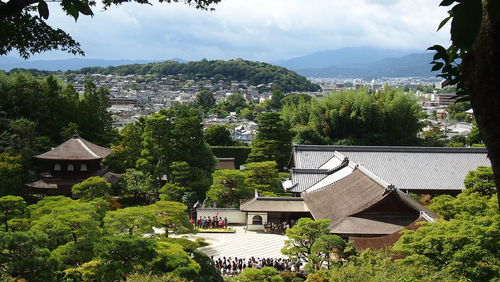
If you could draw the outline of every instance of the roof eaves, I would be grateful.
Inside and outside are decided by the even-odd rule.
[[[298,185],[298,183],[293,183],[295,184],[291,184],[293,185],[287,188],[285,188],[286,191],[291,192],[295,192],[294,187],[295,189]]]
[[[435,219],[428,214],[428,213],[424,211],[420,211],[420,216],[426,220],[426,221],[431,222],[435,222]]]

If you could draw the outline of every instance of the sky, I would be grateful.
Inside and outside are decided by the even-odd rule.
[[[440,1],[434,0],[224,0],[215,6],[215,11],[198,10],[185,4],[171,4],[154,2],[152,6],[129,3],[103,10],[101,5],[93,8],[95,16],[89,17],[81,15],[77,22],[62,11],[58,3],[49,3],[50,15],[48,23],[66,31],[80,43],[88,58],[111,59],[149,59],[162,60],[174,58],[181,58],[187,60],[240,58],[263,61],[273,61],[301,56],[320,51],[337,49],[347,47],[373,47],[423,52],[428,47],[435,44],[449,45],[449,26],[445,26],[441,32],[435,32],[439,22],[447,16],[446,9],[438,7]],[[49,52],[33,56],[32,59],[63,59],[74,57],[63,52]]]

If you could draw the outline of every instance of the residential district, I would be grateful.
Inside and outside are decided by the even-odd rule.
[[[110,105],[109,111],[113,113],[115,127],[122,128],[126,123],[135,122],[140,116],[148,116],[172,105],[192,103],[201,90],[207,90],[212,92],[217,104],[233,94],[241,94],[248,103],[259,103],[271,99],[273,84],[250,85],[247,81],[231,81],[225,80],[221,77],[203,77],[198,80],[188,79],[183,74],[162,76],[158,75],[138,75],[134,74],[126,75],[104,74],[72,74],[70,75],[60,75],[60,78],[72,83],[77,91],[83,92],[85,81],[90,78],[99,87],[107,87],[110,92]],[[408,91],[413,90],[426,113],[434,118],[425,119],[427,126],[424,131],[437,127],[445,134],[445,138],[450,138],[455,135],[466,136],[472,129],[471,119],[457,121],[450,118],[446,108],[457,99],[455,92],[447,93],[438,93],[441,88],[441,81],[433,77],[390,77],[366,80],[362,78],[314,78],[308,79],[321,86],[321,92],[298,92],[319,98],[333,91],[352,89],[358,89],[364,86],[374,92],[386,85],[403,88]],[[239,117],[235,112],[230,112],[227,116],[207,115],[204,119],[205,128],[211,125],[219,124],[230,125],[233,139],[245,143],[250,143],[257,130],[257,125],[254,121]],[[471,117],[473,113],[469,108],[465,115]]]

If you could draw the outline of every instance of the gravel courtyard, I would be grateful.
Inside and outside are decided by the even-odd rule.
[[[214,256],[214,258],[225,257],[251,258],[250,257],[260,258],[264,257],[269,258],[287,258],[279,252],[284,245],[284,241],[288,238],[283,235],[272,234],[250,231],[246,231],[241,227],[235,227],[236,233],[216,233],[212,234],[208,233],[199,233],[195,235],[189,235],[188,238],[196,239],[197,238],[203,238],[211,245],[200,248],[199,250],[210,256]]]

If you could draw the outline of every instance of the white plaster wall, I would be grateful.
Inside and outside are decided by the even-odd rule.
[[[267,222],[268,219],[267,214],[268,213],[262,212],[264,213],[254,212],[248,212],[247,218],[248,226],[248,230],[264,230],[264,228],[263,224]],[[257,215],[258,215],[262,217],[262,225],[252,225],[253,217]]]
[[[219,217],[227,217],[228,221],[228,224],[245,224],[246,214],[245,212],[242,212],[237,209],[212,208],[199,208],[201,209],[197,209],[197,220],[200,216],[204,217],[208,217],[208,216],[212,217],[217,215]]]

